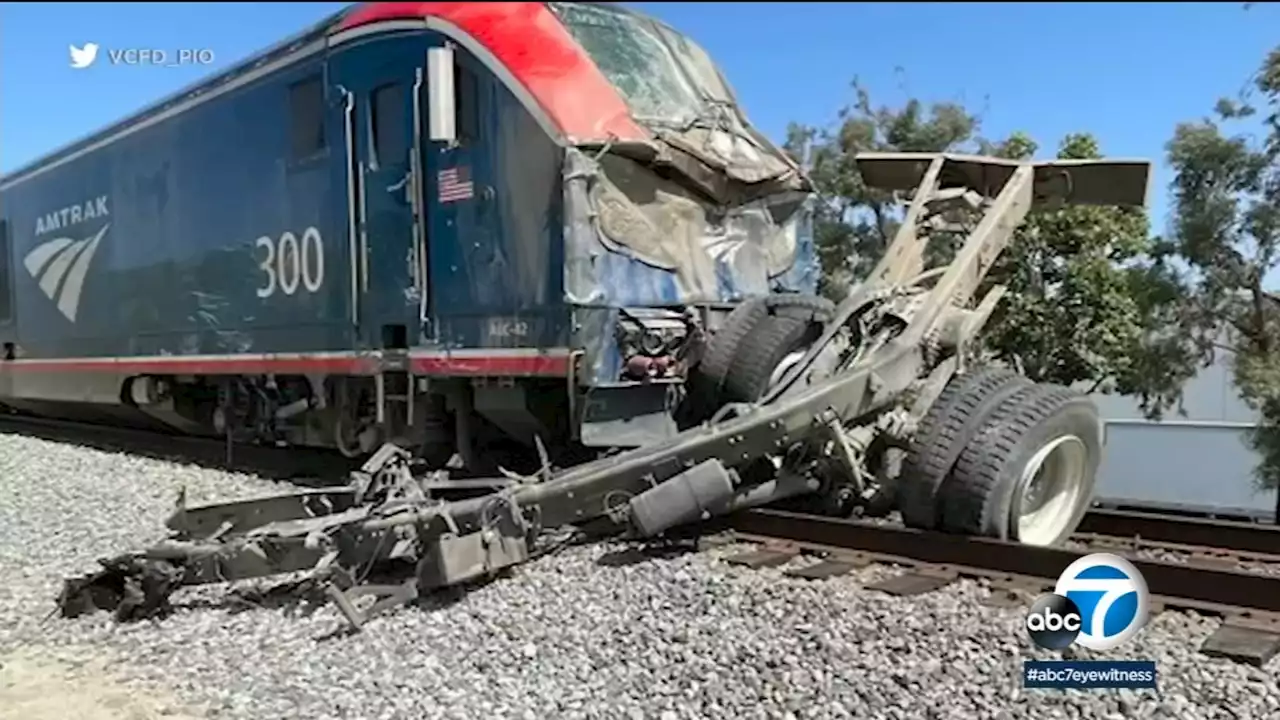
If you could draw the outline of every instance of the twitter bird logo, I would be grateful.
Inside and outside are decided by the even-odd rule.
[[[96,43],[90,42],[79,48],[74,45],[69,46],[70,60],[71,67],[75,69],[81,69],[86,68],[95,62],[99,47]]]

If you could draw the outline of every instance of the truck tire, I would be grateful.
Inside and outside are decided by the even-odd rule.
[[[941,493],[944,529],[949,532],[1018,541],[1028,545],[1051,546],[1062,542],[1074,531],[1091,503],[1102,452],[1102,426],[1097,407],[1087,396],[1060,385],[1041,384],[1028,387],[1008,397],[994,409],[961,454]]]
[[[758,399],[763,392],[763,388],[752,397],[744,399],[736,381],[733,390],[726,392],[730,376],[752,370],[739,370],[734,367],[741,364],[739,357],[745,354],[750,357],[746,362],[752,366],[768,360],[757,357],[768,350],[762,349],[758,337],[762,331],[773,337],[778,335],[777,324],[806,326],[810,322],[826,322],[834,315],[834,305],[824,298],[793,294],[780,294],[749,299],[731,311],[720,329],[712,336],[704,356],[690,374],[688,400],[689,414],[696,423],[706,420],[727,402],[740,402]],[[782,354],[770,368],[769,373],[786,354]],[[765,383],[769,376],[766,372]]]
[[[720,398],[725,380],[735,355],[743,342],[768,315],[768,308],[763,298],[753,298],[742,303],[732,310],[721,327],[710,338],[703,356],[696,366],[692,368],[688,377],[686,405],[688,419],[696,424],[710,418],[721,405]]]
[[[898,507],[907,526],[932,531],[940,526],[941,514],[939,498],[940,489],[965,447],[996,405],[1012,394],[1032,384],[1012,370],[999,367],[984,367],[952,378],[925,415],[903,461],[898,490]]]
[[[776,295],[765,298],[768,313],[751,334],[744,338],[737,349],[725,378],[720,400],[721,404],[733,402],[754,402],[760,399],[770,387],[775,371],[790,354],[800,352],[817,339],[823,331],[825,322],[830,320],[834,312],[834,305],[824,298],[798,295]]]
[[[767,296],[764,298],[766,306],[773,315],[823,323],[827,323],[833,319],[835,311],[835,303],[823,297],[787,293]]]

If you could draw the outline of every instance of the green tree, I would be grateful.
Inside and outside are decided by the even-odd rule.
[[[1174,171],[1171,248],[1185,265],[1184,275],[1191,292],[1182,314],[1185,332],[1194,333],[1204,354],[1228,350],[1236,385],[1247,404],[1260,414],[1260,426],[1250,434],[1249,443],[1263,458],[1255,472],[1262,487],[1280,487],[1280,298],[1265,288],[1280,262],[1280,97],[1280,47],[1266,58],[1245,94],[1238,100],[1220,99],[1211,117],[1178,125],[1167,147],[1168,160]]]
[[[1149,236],[1146,214],[1140,208],[1070,207],[1033,212],[987,278],[1010,288],[984,334],[984,345],[999,357],[1018,366],[1032,379],[1069,384],[1085,382],[1092,390],[1121,392],[1138,398],[1146,414],[1155,418],[1180,401],[1182,384],[1194,374],[1201,356],[1185,334],[1170,332],[1170,318],[1186,290],[1179,276],[1168,267],[1164,246]],[[925,103],[912,98],[899,107],[875,106],[865,88],[854,82],[855,102],[840,112],[835,128],[821,129],[792,124],[786,148],[808,166],[821,199],[814,226],[823,271],[822,292],[838,300],[854,280],[864,277],[890,244],[901,213],[889,194],[866,187],[857,172],[854,157],[863,151],[977,152],[1019,159],[1035,156],[1037,143],[1023,132],[995,141],[981,137],[979,118],[959,103]],[[1062,158],[1099,158],[1098,142],[1085,133],[1064,137],[1056,155]],[[948,261],[961,239],[942,237],[928,250],[929,265]]]

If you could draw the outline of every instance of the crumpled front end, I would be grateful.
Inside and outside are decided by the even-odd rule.
[[[614,307],[735,303],[747,297],[776,292],[814,292],[817,281],[811,238],[812,201],[808,193],[790,189],[724,208],[697,197],[689,189],[628,158],[610,153],[596,159],[579,150],[569,150],[566,166],[565,189],[566,296],[574,305]]]
[[[578,346],[586,349],[586,379],[594,385],[682,376],[682,361],[699,325],[715,325],[717,317],[745,298],[779,292],[815,293],[819,278],[811,225],[813,198],[801,181],[789,184],[733,204],[719,204],[694,189],[686,176],[679,182],[636,160],[616,153],[597,154],[570,148],[565,162],[565,299],[575,307]]]
[[[635,445],[658,441],[674,432],[668,418],[680,399],[679,384],[697,360],[705,340],[734,306],[748,298],[777,293],[816,293],[819,269],[812,236],[813,185],[796,162],[750,124],[727,81],[704,50],[686,36],[657,21],[616,4],[557,2],[548,5],[626,103],[631,120],[647,132],[645,139],[599,136],[566,150],[563,181],[565,301],[573,308],[573,346],[583,349],[578,383],[589,388],[582,423],[583,441],[589,445]]]
[[[557,2],[548,5],[626,103],[632,120],[650,134],[645,141],[606,139],[603,144],[569,150],[565,165],[566,255],[566,291],[568,302],[584,306],[675,306],[727,304],[774,292],[815,292],[818,279],[810,229],[812,185],[795,161],[751,125],[724,76],[707,53],[689,37],[649,17],[616,4]]]

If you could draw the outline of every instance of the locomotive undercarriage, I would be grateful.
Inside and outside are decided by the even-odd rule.
[[[566,538],[612,533],[645,538],[738,509],[792,500],[831,513],[876,512],[896,505],[911,526],[1050,545],[1068,537],[1088,507],[1101,450],[1101,425],[1092,402],[1067,388],[1032,383],[1009,370],[982,366],[976,337],[1005,293],[1001,285],[982,287],[986,275],[1030,209],[1073,202],[1103,205],[1142,205],[1150,166],[1144,162],[1068,161],[1033,163],[955,155],[869,154],[856,159],[868,186],[911,195],[902,225],[880,265],[838,305],[799,296],[773,295],[740,304],[716,332],[690,380],[685,429],[674,437],[558,471],[548,466],[506,479],[507,486],[479,497],[445,501],[430,490],[438,472],[419,477],[410,471],[411,453],[390,443],[379,448],[345,488],[178,510],[169,520],[172,537],[148,550],[107,559],[100,573],[68,581],[59,602],[66,616],[104,607],[123,620],[165,612],[169,593],[178,587],[307,570],[357,628],[374,612],[433,589],[478,580],[559,546]],[[924,246],[937,231],[966,237],[951,264],[926,271]],[[413,566],[413,577],[391,586],[361,585],[365,569],[380,564],[385,568]],[[366,595],[378,599],[373,607],[357,607]]]
[[[126,384],[129,404],[181,432],[228,439],[233,444],[332,449],[350,458],[366,458],[386,442],[407,449],[415,465],[430,470],[448,468],[473,474],[532,471],[542,464],[541,452],[561,463],[588,452],[569,440],[564,381],[532,379],[415,378],[405,372],[386,372],[378,376],[296,375],[136,377]]]

